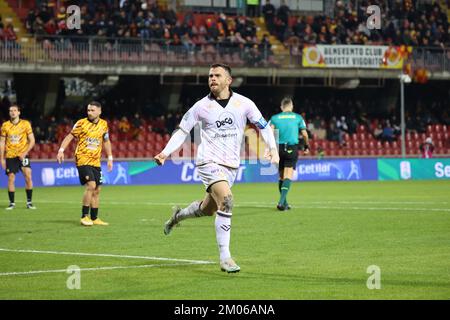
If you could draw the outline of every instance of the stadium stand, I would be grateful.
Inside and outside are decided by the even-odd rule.
[[[21,52],[19,39],[25,30],[40,43],[43,55],[53,62],[74,63],[91,62],[109,64],[117,62],[134,63],[155,63],[175,65],[208,65],[215,61],[220,60],[233,66],[279,66],[277,46],[282,43],[295,64],[300,64],[303,45],[318,44],[371,44],[408,45],[420,47],[446,47],[450,44],[448,16],[445,2],[437,1],[430,3],[397,0],[393,1],[369,0],[359,1],[359,7],[353,7],[351,1],[336,1],[335,19],[322,14],[297,16],[285,8],[276,14],[273,25],[268,25],[265,19],[220,13],[208,14],[189,12],[177,12],[155,1],[143,8],[142,1],[125,1],[123,7],[114,6],[112,1],[69,1],[37,1],[21,0],[0,0],[0,52],[4,58],[13,57],[17,60],[25,59],[26,55]],[[331,102],[319,99],[305,102],[302,108],[308,121],[308,129],[312,138],[311,145],[312,156],[316,156],[319,148],[323,149],[326,156],[364,156],[399,155],[401,151],[398,120],[387,114],[365,116],[361,113],[343,112],[346,102],[333,98]],[[117,149],[118,157],[148,157],[153,155],[168,139],[173,128],[165,123],[166,119],[150,115],[143,117],[140,133],[131,138],[119,139],[118,123],[122,114],[110,116],[111,137]],[[407,121],[406,152],[410,155],[419,153],[419,146],[427,137],[431,137],[436,147],[435,154],[449,154],[449,121],[445,106],[441,105],[429,118],[418,112],[412,112]],[[70,130],[72,124],[67,121],[48,120],[37,126],[36,135],[39,141],[32,153],[33,157],[41,159],[54,157],[60,139]],[[368,32],[365,26],[365,8],[373,3],[383,8],[383,21],[388,27],[378,32]],[[81,5],[83,24],[82,30],[69,30],[66,25],[66,7],[74,3]],[[267,116],[273,111],[273,105],[267,106],[262,98],[260,103]],[[1,18],[6,13],[11,16],[11,7],[19,19]],[[393,137],[383,139],[383,132],[391,132]],[[376,110],[369,100],[367,104],[371,109]],[[145,147],[136,148],[138,142]],[[183,100],[182,106],[190,105]],[[40,119],[32,119],[36,124]],[[334,108],[330,114],[331,103]],[[343,125],[342,116],[346,117]]]

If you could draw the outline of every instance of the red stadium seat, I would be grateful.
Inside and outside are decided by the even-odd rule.
[[[411,138],[413,138],[411,133],[410,132],[406,132],[405,136],[405,140],[408,140],[406,141],[411,140],[413,139]]]
[[[361,146],[360,147],[364,150],[368,149],[368,145],[366,141],[362,141],[361,144]]]
[[[434,124],[433,132],[438,133],[442,132],[443,130],[443,126],[438,124],[436,124],[435,126]]]
[[[119,142],[117,145],[117,150],[120,152],[125,152],[127,149],[127,143],[123,142]]]

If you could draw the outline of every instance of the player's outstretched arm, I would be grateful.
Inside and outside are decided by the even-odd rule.
[[[181,147],[181,146],[184,142],[188,134],[188,133],[184,131],[181,128],[174,133],[161,153],[160,153],[154,157],[155,160],[158,165],[163,165],[168,156]]]
[[[74,137],[70,132],[63,140],[57,154],[57,162],[61,164],[64,160],[64,151],[70,143],[74,138]]]

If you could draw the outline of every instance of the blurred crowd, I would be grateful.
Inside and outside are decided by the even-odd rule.
[[[65,0],[59,8],[41,0],[41,5],[30,11],[26,20],[26,28],[30,33],[43,37],[58,35],[67,36],[90,36],[128,39],[137,38],[156,41],[165,45],[179,46],[189,51],[194,51],[207,43],[213,43],[222,48],[238,48],[249,51],[256,49],[265,58],[272,53],[268,33],[259,40],[256,35],[256,26],[254,20],[248,16],[240,15],[232,16],[221,13],[216,13],[203,20],[195,20],[195,14],[189,11],[178,13],[172,8],[166,5],[158,5],[155,0],[127,0],[123,1],[101,0],[85,0],[77,1]],[[288,47],[301,47],[306,44],[345,44],[402,45],[436,47],[447,47],[450,43],[449,26],[447,14],[441,7],[438,1],[416,3],[416,0],[385,0],[336,1],[333,16],[328,16],[323,14],[307,15],[294,15],[286,2],[282,0],[278,9],[269,0],[265,0],[257,14],[263,16],[268,31]],[[81,7],[81,29],[68,30],[66,23],[66,7],[74,2]],[[381,29],[368,29],[367,22],[369,15],[366,11],[369,5],[378,5],[381,9]]]
[[[374,139],[391,142],[397,140],[400,134],[400,120],[396,112],[392,110],[385,112],[373,112],[378,109],[376,103],[372,103],[370,99],[365,100],[357,99],[353,102],[343,99],[330,97],[318,99],[306,99],[297,103],[296,112],[301,113],[306,120],[308,133],[314,139],[324,139],[338,142],[340,146],[345,146],[346,140],[346,134],[350,135],[357,132],[358,126],[363,125]],[[160,134],[171,134],[180,122],[186,108],[169,111],[155,105],[150,105],[147,110],[135,111],[124,107],[132,105],[129,100],[122,99],[118,101],[102,102],[105,108],[103,117],[109,121],[121,140],[137,140],[143,129]],[[406,111],[406,126],[407,132],[416,133],[425,133],[428,125],[443,124],[450,126],[450,116],[447,102],[440,100],[430,100],[420,99]],[[84,107],[80,105],[79,109],[74,109],[73,114],[64,111],[62,116],[55,115],[28,117],[26,112],[24,117],[32,120],[36,140],[41,143],[50,143],[58,141],[65,133],[58,130],[67,130],[67,126],[73,126],[74,122],[85,114]],[[279,110],[273,105],[260,103],[259,107],[265,117],[269,118]],[[9,101],[5,98],[0,101],[0,106],[3,111],[2,122],[8,119],[7,113]],[[118,108],[110,107],[115,104]]]
[[[270,4],[270,0],[267,0],[263,8],[263,13],[270,32],[275,35],[283,42],[287,44],[346,44],[399,45],[437,47],[446,48],[450,43],[450,32],[447,14],[441,7],[438,1],[416,3],[416,0],[395,0],[387,1],[379,0],[345,1],[339,0],[335,2],[334,17],[319,14],[293,17],[290,8],[283,2],[277,10]],[[381,29],[368,29],[367,22],[370,15],[366,13],[369,5],[379,5],[381,16]]]

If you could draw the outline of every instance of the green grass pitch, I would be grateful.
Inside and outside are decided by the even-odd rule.
[[[281,213],[274,208],[278,197],[277,184],[238,184],[233,187],[234,200],[231,241],[231,253],[242,269],[238,274],[226,274],[219,270],[213,218],[205,217],[185,221],[168,236],[163,236],[163,225],[171,213],[172,204],[186,204],[203,196],[203,185],[179,185],[118,187],[104,186],[101,197],[100,217],[111,224],[107,226],[81,227],[79,221],[82,187],[39,188],[34,191],[36,211],[25,209],[25,193],[23,189],[16,190],[16,210],[10,211],[0,210],[0,299],[288,299],[450,299],[450,181],[400,181],[396,182],[324,182],[294,183],[288,198],[294,209]],[[381,288],[369,290],[366,283],[371,275],[366,269],[372,265],[379,266]],[[74,274],[65,272],[72,265],[80,267],[80,289],[68,289],[67,281]],[[3,206],[7,206],[7,195],[5,190]]]

